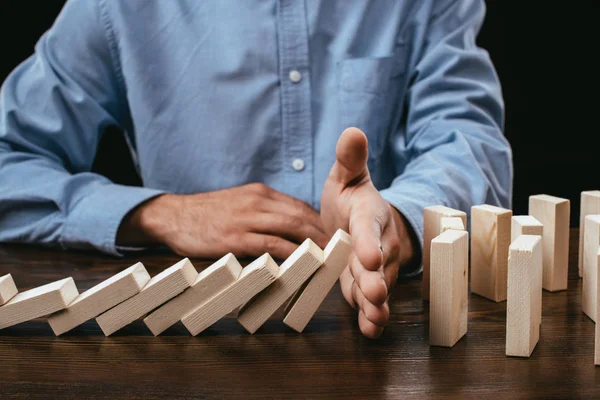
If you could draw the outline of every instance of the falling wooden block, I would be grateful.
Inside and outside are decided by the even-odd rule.
[[[17,324],[48,315],[61,310],[68,306],[79,294],[75,284],[72,278],[68,278],[16,294],[13,298],[0,308],[0,330]]]
[[[441,218],[446,217],[457,217],[461,219],[465,228],[467,225],[467,218],[465,212],[457,210],[440,205],[425,207],[424,209],[423,256],[422,299],[428,301],[429,301],[430,280],[430,248],[431,240],[436,237],[441,233]]]
[[[306,280],[310,278],[323,263],[324,256],[323,251],[311,239],[306,239],[279,268],[279,275],[276,281],[264,291],[259,294],[241,309],[238,315],[238,321],[248,332],[252,334],[262,326],[302,285]]]
[[[69,331],[115,306],[140,292],[150,279],[150,277],[143,264],[139,262],[88,290],[80,295],[63,310],[56,313],[49,317],[48,321],[52,329],[57,336]]]
[[[543,270],[544,272],[542,285],[545,290],[552,291],[567,290],[568,274],[569,230],[570,208],[570,201],[562,198],[546,195],[529,196],[529,214],[534,217],[543,224]]]
[[[440,233],[442,233],[448,230],[456,230],[463,231],[465,230],[465,226],[461,217],[442,217],[440,220]]]
[[[249,301],[256,295],[265,289],[277,279],[278,273],[278,266],[269,254],[265,254],[244,268],[237,280],[212,298],[201,305],[182,319],[183,324],[190,332],[194,336],[200,333],[231,312],[245,303]]]
[[[508,274],[507,322],[506,329],[506,356],[529,357],[536,345],[539,339],[541,319],[542,283],[542,237],[535,235],[521,235],[510,246]]]
[[[595,365],[600,365],[600,322],[595,325]],[[600,311],[600,304],[598,304],[599,299],[600,301],[600,296],[597,296],[596,298],[597,304],[596,302],[596,320],[597,322],[600,318],[598,314]],[[599,267],[600,265],[600,249],[596,255],[596,262]],[[600,282],[600,278],[597,281],[596,293],[600,290],[600,285],[598,285]],[[597,271],[597,277],[599,273],[600,275],[600,271]]]
[[[11,274],[8,274],[0,277],[0,307],[6,303],[18,293],[17,288]]]
[[[497,302],[506,300],[507,282],[507,268],[508,248],[510,243],[512,210],[489,205],[472,206],[471,213],[471,292]]]
[[[535,218],[529,215],[523,216],[512,216],[511,233],[511,243],[515,241],[519,236],[524,235],[536,235],[543,236],[543,225]]]
[[[110,335],[127,325],[133,322],[161,305],[167,301],[181,293],[193,283],[197,277],[198,273],[189,260],[185,258],[157,275],[150,280],[139,293],[102,314],[95,319],[106,336]]]
[[[336,282],[346,266],[352,253],[352,247],[351,238],[347,233],[342,230],[338,230],[334,235],[325,248],[323,255],[324,259],[323,264],[310,279],[307,285],[300,290],[293,298],[292,302],[288,307],[283,322],[288,326],[298,332],[302,332]]]
[[[600,214],[600,190],[595,190],[593,191],[585,191],[581,192],[580,214],[579,235],[579,253],[578,265],[579,277],[583,278],[583,256],[584,252],[583,248],[584,244],[585,218],[587,215],[596,214]]]
[[[469,244],[467,231],[447,230],[431,241],[431,271],[429,345],[451,347],[467,333],[468,309],[468,254]]]
[[[597,255],[600,244],[600,215],[588,215],[585,219],[583,270],[582,293],[582,309],[585,314],[594,321],[596,321],[597,285],[597,277],[598,263]]]
[[[225,256],[200,273],[192,285],[181,294],[168,302],[153,312],[143,320],[144,322],[155,336],[160,334],[217,294],[236,281],[242,271],[242,267],[235,257],[230,253]]]

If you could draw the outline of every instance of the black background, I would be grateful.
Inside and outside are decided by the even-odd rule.
[[[571,224],[578,225],[579,199],[581,190],[600,189],[598,175],[598,155],[600,151],[600,138],[598,124],[598,65],[592,58],[598,58],[600,2],[592,1],[557,2],[493,0],[487,1],[488,13],[477,42],[490,53],[502,82],[506,108],[506,135],[513,148],[515,172],[513,207],[515,214],[527,214],[528,195],[545,193],[571,199]],[[34,45],[42,33],[50,27],[65,0],[20,0],[16,1],[1,1],[0,10],[0,82],[19,63],[32,54]],[[103,138],[93,169],[119,183],[140,184],[132,165],[128,152],[118,131],[108,131]]]

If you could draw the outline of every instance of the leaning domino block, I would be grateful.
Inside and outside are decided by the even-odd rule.
[[[229,253],[200,273],[192,285],[181,294],[168,302],[153,312],[143,320],[144,322],[155,336],[160,334],[217,294],[235,282],[243,269],[233,254]]]
[[[539,338],[541,320],[542,282],[542,240],[540,236],[522,235],[511,244],[508,271],[507,323],[506,328],[506,356],[529,357],[538,342]]]
[[[467,333],[468,309],[468,252],[469,244],[467,231],[447,230],[431,241],[430,312],[429,345],[451,347]]]
[[[288,326],[298,332],[302,332],[336,282],[346,266],[352,253],[352,247],[351,238],[347,233],[342,230],[338,230],[334,235],[325,248],[323,265],[317,271],[308,282],[309,283],[295,295],[292,302],[288,307],[283,322]]]
[[[155,276],[149,281],[139,293],[97,317],[96,321],[106,336],[110,335],[146,314],[182,292],[192,284],[196,278],[198,274],[196,270],[189,260],[186,258]]]
[[[79,294],[75,284],[72,278],[67,278],[49,284],[16,294],[13,298],[0,308],[0,329],[6,328],[17,324],[48,315],[61,310],[68,306]]]
[[[93,287],[77,297],[68,307],[61,311],[52,315],[48,320],[52,329],[57,336],[69,331],[89,320],[94,318],[111,308],[133,296],[140,292],[150,279],[150,277],[143,264],[138,262],[134,265],[126,269],[112,277]]]
[[[442,233],[448,230],[456,230],[463,231],[465,230],[465,226],[462,219],[458,217],[442,217],[440,220],[440,233]]]
[[[238,322],[251,334],[255,332],[297,291],[306,280],[310,278],[313,274],[323,263],[323,251],[311,239],[306,239],[302,245],[298,247],[290,257],[280,266],[278,279],[268,288],[253,299],[241,309],[238,315]]]
[[[266,288],[276,280],[278,275],[278,266],[269,254],[265,254],[244,268],[237,280],[212,298],[204,303],[182,319],[183,324],[190,332],[194,336],[202,332],[223,317],[250,300],[255,296]]]
[[[430,279],[430,248],[431,240],[436,237],[441,233],[441,218],[446,217],[456,217],[461,218],[464,227],[468,226],[465,212],[439,205],[435,206],[425,207],[424,209],[423,258],[422,296],[424,300],[429,301]]]
[[[529,215],[524,216],[512,216],[511,233],[511,243],[515,241],[519,236],[524,235],[534,235],[543,236],[543,225],[535,218]]]
[[[4,305],[7,302],[17,294],[18,292],[17,288],[11,274],[8,274],[0,277],[0,306]]]
[[[600,323],[595,324],[595,365],[600,365]],[[600,320],[600,304],[598,304],[599,300],[600,300],[600,296],[597,296],[596,301],[597,301],[596,306],[596,321]],[[597,261],[597,265],[600,266],[600,249],[596,255]],[[596,289],[597,293],[600,289],[600,285],[598,283],[600,283],[600,279],[597,280],[597,285]],[[597,277],[599,273],[600,275],[600,271],[597,271]]]
[[[472,206],[471,213],[471,292],[497,302],[506,300],[507,292],[507,267],[508,249],[510,242],[512,210],[489,205]]]
[[[600,214],[600,191],[596,190],[594,191],[583,191],[581,194],[580,213],[579,236],[579,253],[578,265],[579,277],[583,278],[583,256],[584,252],[583,250],[584,242],[585,216],[592,214]]]
[[[600,243],[600,215],[588,215],[585,219],[584,247],[582,293],[582,309],[585,314],[594,321],[596,321],[597,285],[597,277],[598,263],[597,255]]]
[[[570,201],[566,199],[545,195],[529,196],[529,214],[534,217],[543,224],[543,268],[544,272],[543,279],[543,289],[550,291],[567,290],[568,271],[569,231],[570,207]]]

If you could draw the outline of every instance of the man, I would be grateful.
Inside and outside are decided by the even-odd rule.
[[[498,80],[488,55],[474,44],[485,13],[483,1],[351,1],[342,0],[214,1],[69,0],[50,31],[39,40],[35,54],[16,69],[3,84],[0,100],[0,241],[56,244],[68,248],[95,248],[115,256],[130,248],[164,244],[179,254],[197,257],[218,257],[230,251],[239,256],[257,256],[266,251],[279,258],[287,257],[307,236],[323,246],[337,227],[349,230],[356,253],[340,280],[346,301],[358,308],[359,329],[368,337],[379,337],[389,317],[388,294],[399,274],[417,274],[423,227],[422,208],[437,203],[468,211],[472,204],[486,203],[510,206],[512,175],[510,148],[502,134],[503,104]],[[121,187],[89,171],[103,130],[110,124],[124,129],[145,187]]]

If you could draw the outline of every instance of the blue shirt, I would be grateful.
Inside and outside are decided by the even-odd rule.
[[[503,103],[499,82],[488,54],[474,43],[485,14],[484,1],[400,1],[294,0],[250,1],[228,0],[213,1],[69,0],[51,29],[39,41],[32,56],[15,69],[5,81],[0,93],[0,241],[57,244],[67,248],[94,248],[117,256],[115,240],[120,221],[136,205],[163,192],[192,193],[212,191],[258,181],[319,207],[322,186],[335,159],[335,144],[344,127],[355,126],[365,131],[369,140],[369,166],[373,181],[385,199],[402,212],[422,239],[424,206],[440,204],[468,211],[473,204],[487,203],[510,207],[512,186],[511,148],[503,136]],[[90,171],[103,129],[116,124],[124,130],[145,187],[122,187]]]

